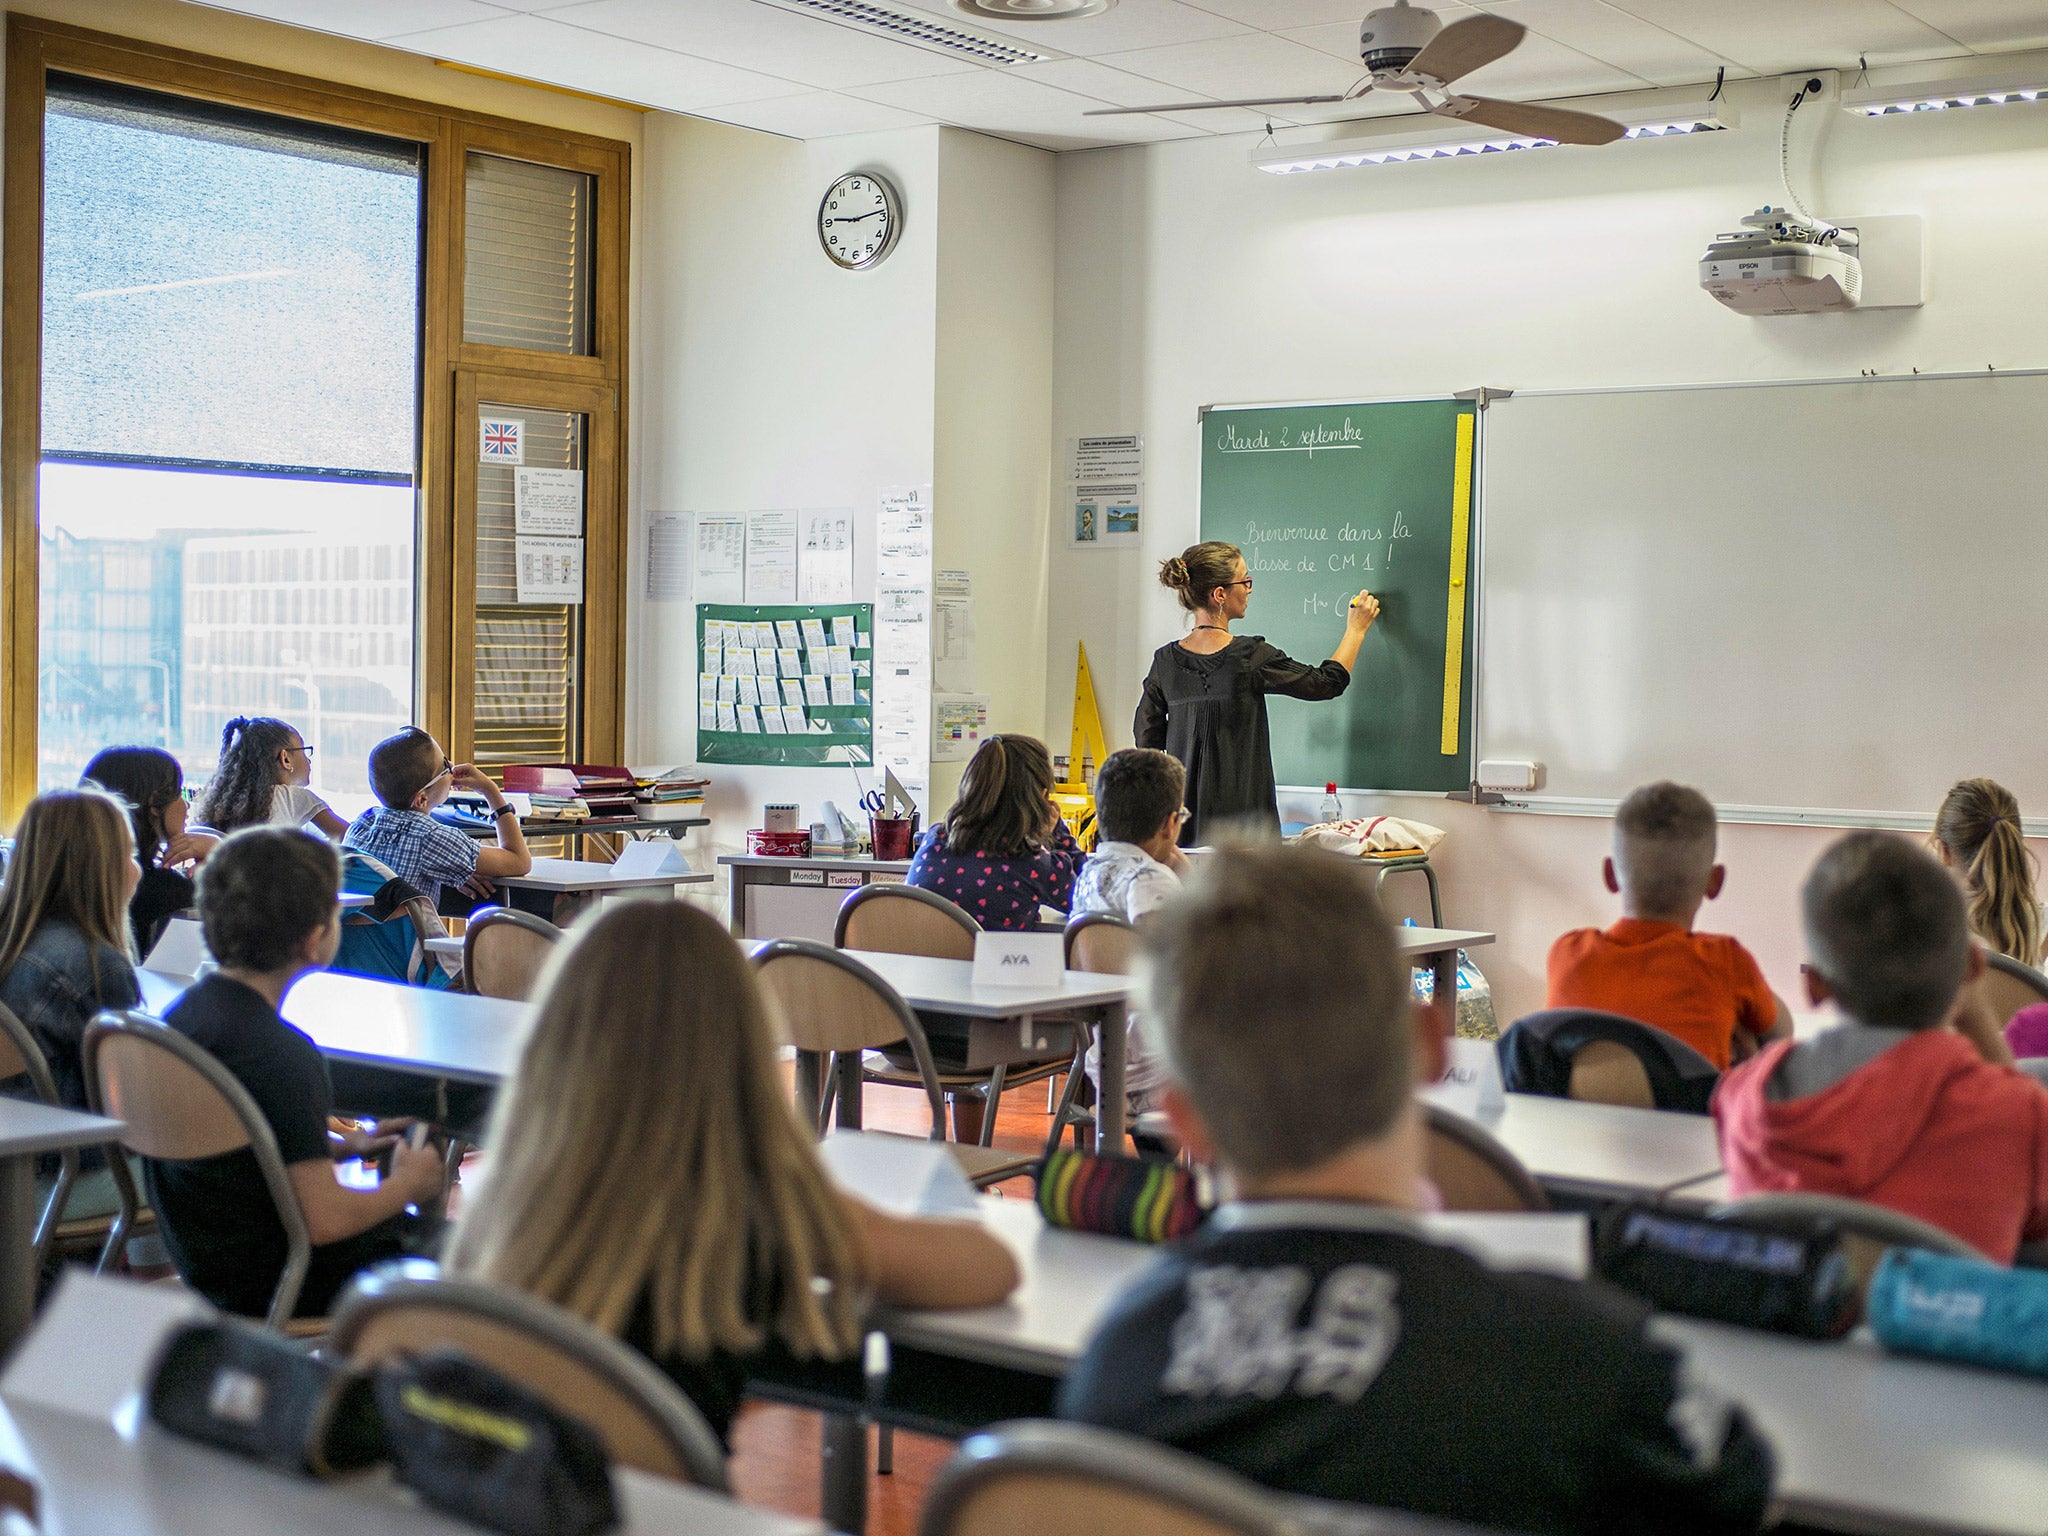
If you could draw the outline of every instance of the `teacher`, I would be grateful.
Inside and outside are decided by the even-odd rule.
[[[1254,584],[1240,550],[1232,544],[1212,541],[1198,544],[1161,563],[1160,578],[1195,620],[1189,636],[1158,648],[1144,683],[1134,723],[1136,745],[1168,751],[1186,768],[1186,809],[1180,843],[1195,845],[1232,823],[1278,833],[1279,819],[1265,698],[1268,693],[1312,701],[1334,699],[1346,690],[1360,645],[1379,612],[1380,602],[1367,590],[1349,600],[1344,634],[1328,660],[1314,666],[1293,660],[1260,636],[1233,636],[1230,625],[1245,616]]]

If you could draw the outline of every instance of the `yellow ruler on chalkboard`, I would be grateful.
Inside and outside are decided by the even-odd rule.
[[[1442,720],[1440,754],[1453,756],[1458,752],[1461,723],[1461,695],[1474,442],[1476,415],[1468,411],[1457,416],[1452,518],[1452,540],[1450,556]]]

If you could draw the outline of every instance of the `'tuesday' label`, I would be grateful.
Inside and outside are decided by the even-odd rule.
[[[1057,986],[1064,971],[1064,938],[1062,934],[983,932],[976,936],[972,981],[977,986]]]

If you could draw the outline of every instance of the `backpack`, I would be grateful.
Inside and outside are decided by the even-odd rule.
[[[453,986],[453,979],[423,945],[423,937],[441,931],[441,923],[420,891],[367,854],[345,849],[342,854],[342,893],[371,897],[371,905],[342,912],[341,941],[329,970],[445,990]]]

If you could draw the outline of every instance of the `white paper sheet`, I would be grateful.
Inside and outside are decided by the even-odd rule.
[[[805,710],[800,706],[785,705],[781,711],[785,731],[789,734],[802,734],[809,728]]]
[[[932,695],[933,731],[932,761],[964,761],[971,758],[989,731],[990,696],[986,694],[937,692]]]
[[[803,679],[804,701],[808,706],[823,706],[829,703],[829,688],[828,679],[822,674],[814,674]]]
[[[584,472],[580,470],[520,466],[514,473],[516,534],[531,536],[581,537],[583,533]]]
[[[745,580],[746,520],[740,517],[699,515],[696,521],[694,591],[698,603],[730,604],[745,601]]]
[[[973,692],[976,641],[974,603],[972,597],[938,597],[933,606],[932,647],[933,682],[937,690],[954,693]]]
[[[774,623],[778,648],[798,648],[802,645],[800,627],[796,620],[779,620]]]
[[[850,706],[856,703],[854,681],[850,674],[834,675],[829,678],[830,692],[830,704],[837,706]]]
[[[1070,440],[1069,479],[1076,481],[1133,480],[1141,478],[1143,473],[1143,438],[1135,433],[1078,437]]]
[[[853,515],[850,508],[804,510],[800,515],[798,602],[823,603],[850,602],[853,597]]]
[[[748,513],[745,576],[746,602],[754,604],[786,604],[798,600],[798,514],[793,511],[757,511]]]
[[[518,537],[515,542],[517,569],[517,601],[522,604],[580,604],[583,600],[584,541],[579,538],[538,538]]]
[[[647,538],[646,600],[650,602],[687,602],[691,596],[690,550],[693,521],[687,514],[670,512],[650,513]]]

